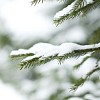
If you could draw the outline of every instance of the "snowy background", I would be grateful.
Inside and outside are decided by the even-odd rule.
[[[63,2],[57,2],[56,0],[51,2],[47,2],[41,3],[35,6],[31,6],[30,0],[0,0],[0,40],[1,44],[0,45],[0,78],[0,100],[62,100],[62,98],[65,98],[68,94],[69,96],[73,94],[71,91],[69,94],[69,89],[71,86],[74,80],[83,76],[92,69],[95,65],[96,60],[93,58],[88,59],[81,67],[79,70],[77,70],[73,71],[73,66],[80,62],[82,59],[82,57],[77,59],[69,59],[66,61],[61,65],[60,66],[56,60],[55,60],[51,62],[44,65],[42,65],[38,67],[22,70],[20,71],[18,67],[17,66],[17,62],[10,59],[9,55],[12,50],[18,49],[20,48],[27,49],[34,45],[35,44],[41,42],[45,42],[54,44],[59,45],[65,42],[73,42],[81,44],[87,44],[88,37],[91,33],[91,29],[94,30],[94,28],[90,26],[93,24],[100,14],[99,15],[99,10],[95,10],[96,14],[93,16],[94,12],[87,16],[87,18],[84,18],[80,20],[77,18],[73,20],[70,20],[56,27],[53,22],[53,19],[57,12],[59,11],[65,6]],[[84,86],[80,87],[75,93],[75,97],[73,97],[67,100],[69,100],[100,100],[100,84],[91,81],[87,81]],[[94,79],[98,79],[99,77],[97,72],[93,78]],[[84,94],[87,93],[84,97],[84,99],[80,96]],[[93,17],[90,18],[91,14]],[[98,25],[94,27],[98,27]]]

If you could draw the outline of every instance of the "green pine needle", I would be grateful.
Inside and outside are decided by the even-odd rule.
[[[94,69],[93,69],[89,72],[87,74],[85,78],[82,78],[82,77],[75,82],[75,83],[70,89],[75,91],[76,90],[82,85],[86,82],[87,78],[88,80],[92,74],[100,70],[100,68],[97,63]]]
[[[63,15],[58,18],[53,20],[56,25],[58,25],[65,21],[66,20],[72,19],[79,16],[84,16],[89,12],[92,10],[98,8],[96,7],[100,7],[100,0],[98,0],[90,4],[88,4],[84,6],[84,4],[83,0],[79,0],[81,1],[77,0],[79,1],[77,2],[76,3],[70,12],[71,13],[65,14]]]
[[[33,4],[36,5],[38,3],[42,2],[42,4],[44,0],[32,0],[31,2],[32,6]]]
[[[69,58],[75,57],[79,57],[91,52],[91,53],[94,52],[95,53],[96,52],[100,52],[100,47],[96,48],[83,49],[75,50],[69,53],[67,53],[61,56],[57,56],[59,55],[57,54],[51,56],[45,57],[35,57],[32,56],[36,54],[32,54],[27,55],[27,57],[32,57],[34,58],[31,59],[29,60],[22,60],[19,65],[21,66],[21,70],[23,68],[29,68],[31,66],[39,66],[46,63],[51,61],[55,59],[59,61],[60,63]],[[11,54],[11,58],[15,58],[22,57],[24,56],[22,55],[20,55],[20,54],[16,56],[12,55]],[[26,56],[26,55],[25,54],[24,58]]]

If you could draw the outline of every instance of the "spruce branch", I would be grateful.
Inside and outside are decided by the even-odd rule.
[[[100,52],[100,42],[99,44],[91,45],[87,45],[83,46],[73,43],[65,43],[59,46],[55,46],[50,44],[44,43],[38,43],[38,44],[27,50],[22,49],[22,50],[21,52],[21,49],[20,49],[16,51],[12,51],[10,55],[12,59],[13,58],[24,57],[24,59],[20,62],[19,66],[20,64],[22,70],[22,68],[29,68],[31,66],[38,66],[46,63],[56,59],[57,61],[58,59],[59,63],[61,63],[65,60],[69,58],[75,57],[79,57],[84,55],[88,53],[95,53]],[[38,47],[41,45],[41,46],[39,49]],[[25,52],[22,52],[23,50]]]
[[[82,77],[75,82],[75,83],[70,89],[75,91],[76,90],[82,85],[87,81],[85,80],[88,80],[92,74],[100,70],[100,68],[97,63],[94,69],[93,69],[89,72],[87,74],[84,78]]]
[[[100,41],[100,27],[98,27],[91,35],[89,40],[90,41],[88,42],[94,44],[92,43],[96,44],[94,43],[99,43]]]
[[[32,6],[33,4],[36,5],[38,3],[42,2],[42,4],[44,0],[32,0],[31,2]]]
[[[29,50],[20,49],[17,51],[12,52],[11,57],[12,58],[24,58],[29,56],[33,56],[34,54],[30,52],[27,51]],[[17,54],[17,52],[18,52],[18,53]],[[20,52],[20,53],[19,54],[19,52]]]
[[[41,2],[43,3],[43,2],[47,0],[32,0],[31,3],[31,5],[35,5]],[[65,0],[58,0],[56,1],[61,1],[65,2]],[[48,1],[49,1],[50,0],[48,0]]]
[[[75,2],[75,3],[71,10],[67,13],[63,15],[58,18],[56,18],[53,20],[56,25],[58,25],[65,21],[65,20],[72,19],[79,16],[84,16],[89,12],[92,10],[98,8],[96,7],[100,7],[100,0],[95,1],[92,3],[85,5],[84,0],[77,0],[77,2]]]
[[[72,10],[75,11],[73,10],[77,10],[85,6],[85,4],[84,0],[76,0],[76,2]]]
[[[81,65],[93,55],[89,55],[85,57],[84,57],[82,61],[74,66],[73,65],[74,69],[76,69],[80,68]]]
[[[85,55],[84,56],[81,62],[73,66],[75,70],[76,69],[80,68],[81,65],[90,58],[96,56],[94,55],[98,54],[98,52],[93,52]]]

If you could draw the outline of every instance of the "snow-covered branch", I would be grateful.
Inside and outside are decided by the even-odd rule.
[[[51,62],[50,61],[55,59],[59,61],[60,63],[66,59],[73,57],[78,57],[84,55],[88,53],[91,53],[100,52],[100,43],[91,45],[81,45],[73,43],[64,43],[60,45],[54,45],[46,43],[39,43],[35,45],[27,50],[23,49],[16,50],[11,52],[10,55],[12,58],[23,57],[23,59],[20,63],[21,68],[25,67],[23,68],[25,68],[29,67],[33,65],[34,66],[36,66],[47,63],[47,62]]]
[[[74,18],[80,16],[84,16],[85,15],[92,10],[100,6],[100,0],[76,0],[74,1],[69,5],[65,8],[57,13],[54,18],[54,22],[57,26],[58,25],[60,24],[66,20]]]

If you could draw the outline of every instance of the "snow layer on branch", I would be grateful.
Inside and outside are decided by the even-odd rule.
[[[16,51],[12,51],[10,54],[11,56],[13,55],[17,56],[15,55],[27,54],[31,52],[28,50],[20,49]]]
[[[96,48],[100,47],[100,43],[93,45],[95,44],[91,45],[83,45],[83,46],[78,44],[72,43],[64,43],[60,45],[56,46],[58,45],[54,45],[47,43],[37,43],[39,44],[35,44],[34,46],[27,50],[21,49],[14,51],[13,50],[10,54],[10,56],[18,56],[19,54],[19,56],[23,54],[25,54],[29,53],[27,54],[31,53],[34,55],[32,56],[27,57],[21,61],[26,61],[30,60],[34,58],[37,58],[44,59],[48,57],[58,55],[59,56],[63,56],[65,54],[73,52],[75,50],[82,50],[92,48]]]
[[[87,5],[88,4],[90,4],[96,1],[94,0],[86,0]]]
[[[51,46],[51,44],[43,43],[39,43],[33,46],[29,49],[27,50],[23,49],[15,50],[10,53],[11,56],[16,55],[14,56],[20,55],[32,53],[35,54],[42,50],[45,51],[42,49],[44,49]]]
[[[65,8],[57,13],[56,14],[54,17],[54,19],[56,19],[60,17],[65,15],[70,14],[70,13],[75,5],[75,3],[78,1],[76,0],[71,4],[69,5]],[[86,2],[86,5],[90,4],[96,1],[92,0],[85,0],[87,1],[83,3],[85,4]]]
[[[58,18],[67,14],[69,14],[76,2],[75,0],[71,5],[69,5],[65,8],[57,13],[56,14],[54,17],[54,19]]]

